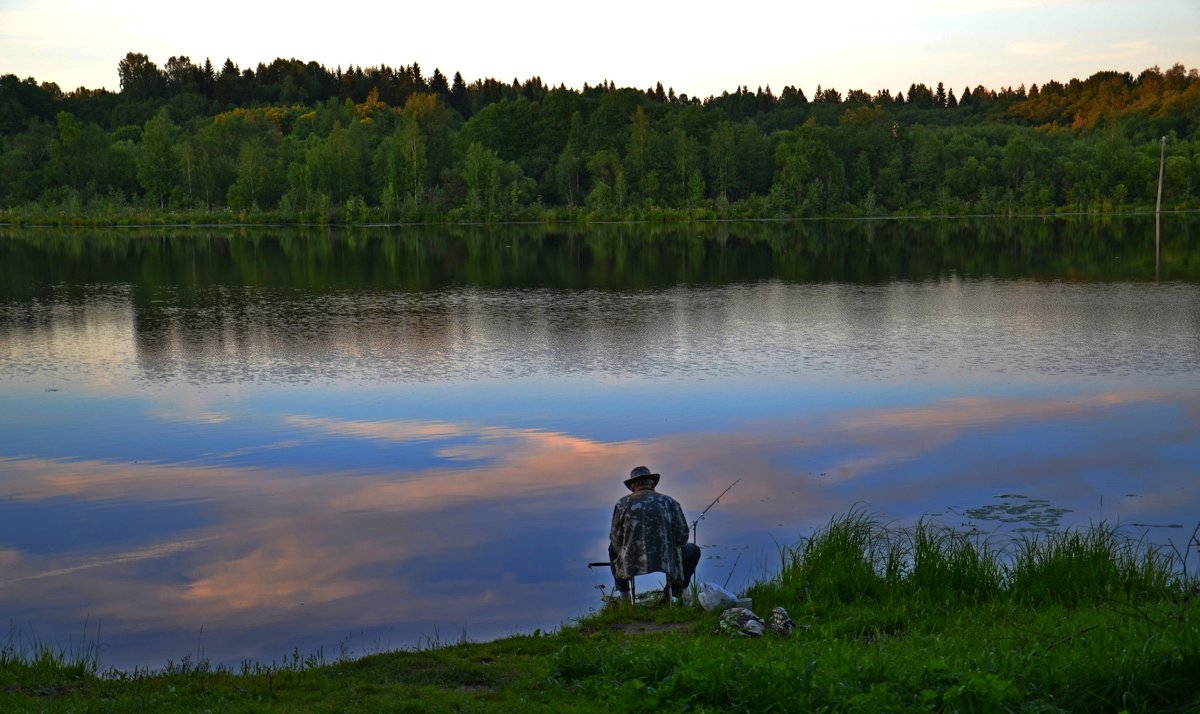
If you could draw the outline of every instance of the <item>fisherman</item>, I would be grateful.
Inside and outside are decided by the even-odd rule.
[[[673,498],[655,491],[661,476],[645,466],[637,466],[623,483],[632,493],[621,498],[614,507],[610,532],[609,558],[616,589],[623,598],[629,598],[632,580],[635,576],[656,572],[665,572],[669,591],[664,591],[663,601],[667,601],[669,594],[681,595],[690,582],[701,556],[701,548],[688,541],[689,530],[682,508]]]

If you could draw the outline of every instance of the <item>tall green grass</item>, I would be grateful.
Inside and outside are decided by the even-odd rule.
[[[101,655],[99,626],[94,637],[88,634],[89,625],[85,622],[83,635],[77,642],[72,638],[66,645],[53,643],[23,633],[14,626],[10,626],[8,634],[0,649],[0,672],[9,673],[12,679],[53,682],[65,679],[79,679],[95,676],[99,670]]]
[[[1191,581],[1186,572],[1190,551],[1178,552],[1137,539],[1108,523],[1041,534],[1006,536],[999,534],[966,533],[924,519],[909,527],[889,527],[865,511],[855,510],[835,518],[794,547],[782,547],[780,573],[753,586],[748,594],[757,599],[781,600],[793,605],[903,602],[935,604],[964,604],[1002,600],[1034,605],[1129,600],[1183,592]]]
[[[655,640],[602,636],[566,644],[555,657],[554,680],[572,691],[613,710],[836,711],[935,711],[958,712],[1047,711],[1200,711],[1200,592],[1186,565],[1192,550],[1170,552],[1106,524],[1032,536],[965,533],[926,519],[907,527],[891,527],[863,510],[836,517],[794,547],[780,548],[780,572],[748,589],[757,613],[782,604],[802,628],[792,638],[737,639],[716,635],[715,615],[706,615],[691,634],[671,634]]]
[[[1067,604],[1106,599],[1137,599],[1181,590],[1185,586],[1184,566],[1175,553],[1126,536],[1115,527],[1103,523],[1087,529],[1070,530],[1022,540],[1016,547],[1016,551],[1006,572],[1007,592],[1015,599],[1035,603],[1058,603]]]

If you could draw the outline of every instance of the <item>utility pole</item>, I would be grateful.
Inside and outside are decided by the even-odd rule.
[[[1160,168],[1158,180],[1158,188],[1156,210],[1156,214],[1161,212],[1162,193],[1164,170],[1166,136],[1162,136],[1160,144]]]

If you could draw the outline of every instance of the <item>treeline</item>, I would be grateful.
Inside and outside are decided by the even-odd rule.
[[[425,77],[419,65],[329,70],[318,63],[279,59],[252,70],[173,57],[161,69],[145,55],[130,52],[119,64],[120,92],[80,89],[65,94],[54,84],[0,76],[0,210],[12,220],[269,220],[310,222],[541,218],[560,214],[606,218],[739,216],[743,217],[1104,211],[1153,206],[1156,197],[1161,136],[1166,138],[1164,205],[1170,209],[1200,206],[1200,78],[1196,70],[1150,68],[1137,75],[1104,71],[1085,79],[996,89],[914,84],[904,91],[816,88],[811,99],[797,87],[739,89],[701,100],[663,88],[619,88],[607,81],[580,89],[546,86],[541,79],[465,82],[460,74]]]

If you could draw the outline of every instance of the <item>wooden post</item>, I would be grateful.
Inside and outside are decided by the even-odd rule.
[[[1158,180],[1158,186],[1156,210],[1156,214],[1161,212],[1162,191],[1164,171],[1165,153],[1165,145],[1166,137],[1163,136],[1160,143],[1160,170]]]

